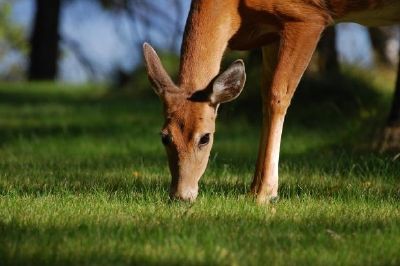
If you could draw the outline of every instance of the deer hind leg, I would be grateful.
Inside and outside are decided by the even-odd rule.
[[[278,53],[275,66],[272,76],[268,79],[268,69],[272,64],[264,62],[264,70],[267,70],[266,77],[263,98],[263,128],[261,138],[256,170],[252,186],[252,191],[256,193],[257,202],[262,203],[269,202],[278,196],[278,167],[281,137],[285,115],[296,88],[308,64],[315,49],[321,33],[324,29],[324,25],[299,22],[290,22],[285,24],[282,30]],[[268,48],[263,48],[264,60],[272,59],[270,55],[272,50]]]

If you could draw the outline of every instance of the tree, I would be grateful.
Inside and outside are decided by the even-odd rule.
[[[318,57],[318,62],[317,60],[318,67],[319,72],[338,72],[339,70],[338,54],[336,48],[336,34],[335,27],[331,26],[325,30],[317,47]]]
[[[60,16],[61,0],[36,0],[36,12],[35,14],[33,30],[30,42],[31,46],[29,67],[28,74],[28,80],[53,80],[57,77],[58,67],[59,43],[59,26]]]
[[[400,127],[400,59],[399,61],[397,74],[397,78],[394,96],[391,110],[389,116],[388,120],[388,124],[389,126],[393,126]],[[399,50],[399,58],[400,56],[400,48]]]
[[[390,56],[387,49],[388,43],[392,38],[395,39],[395,33],[394,27],[369,27],[368,30],[369,35],[374,54],[375,63],[388,67],[394,67],[394,60]]]
[[[0,74],[1,79],[22,79],[23,73],[23,63],[24,55],[27,53],[28,47],[25,40],[23,27],[19,26],[12,22],[11,17],[11,3],[0,3],[0,64],[2,65],[3,69]],[[10,63],[10,57],[14,58]]]
[[[387,121],[386,126],[384,127],[382,135],[378,141],[378,147],[381,152],[386,151],[400,151],[400,48],[399,50],[399,59],[397,75],[397,79],[395,89],[394,97],[393,97],[391,109]]]
[[[392,104],[386,123],[377,141],[378,148],[381,152],[386,151],[400,151],[400,59],[398,65],[397,78],[395,88],[395,92],[393,97]],[[370,28],[368,29],[372,47],[374,51],[375,63],[387,67],[393,67],[393,60],[389,55],[387,49],[389,40],[395,37],[395,28],[391,27],[380,27],[378,28]],[[399,50],[399,58],[400,56],[400,48]]]

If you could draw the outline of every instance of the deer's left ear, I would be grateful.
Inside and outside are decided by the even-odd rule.
[[[212,92],[209,99],[210,99],[211,103],[216,105],[221,103],[228,102],[233,100],[239,96],[244,86],[246,78],[245,67],[243,61],[239,59],[234,62],[230,67],[218,76],[214,81],[212,85]]]
[[[173,82],[168,74],[164,68],[156,52],[148,43],[143,43],[143,50],[145,62],[146,67],[149,80],[151,83],[155,92],[160,96],[161,96],[170,89],[175,87]]]

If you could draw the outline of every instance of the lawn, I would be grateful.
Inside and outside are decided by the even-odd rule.
[[[172,202],[168,200],[169,174],[163,149],[159,139],[159,131],[162,123],[161,106],[157,98],[149,93],[111,91],[100,86],[71,86],[56,84],[0,84],[0,265],[124,265],[128,264],[155,265],[400,265],[400,159],[394,154],[379,154],[371,151],[370,146],[375,130],[381,126],[388,109],[391,83],[382,78],[375,80],[368,74],[349,71],[345,78],[308,79],[303,82],[289,111],[283,139],[280,169],[280,202],[259,207],[247,194],[255,162],[259,132],[259,106],[254,103],[256,92],[248,86],[237,102],[221,107],[215,142],[207,171],[200,184],[200,195],[194,204]]]

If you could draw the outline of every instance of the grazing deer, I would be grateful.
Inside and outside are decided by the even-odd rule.
[[[263,63],[262,84],[263,124],[255,173],[251,186],[251,193],[255,195],[258,203],[268,202],[278,197],[278,165],[282,130],[286,112],[296,88],[309,62],[323,31],[327,26],[340,22],[354,22],[371,26],[388,25],[400,22],[400,0],[193,0],[187,22],[182,46],[178,84],[174,83],[164,69],[156,53],[149,44],[144,43],[144,55],[149,79],[155,91],[163,101],[165,121],[161,134],[161,139],[166,149],[172,178],[170,192],[172,198],[193,201],[197,198],[199,179],[205,171],[213,142],[217,109],[220,104],[234,100],[242,91],[246,78],[244,63],[240,60],[235,61],[228,69],[218,75],[223,54],[227,47],[241,51],[262,46]]]

